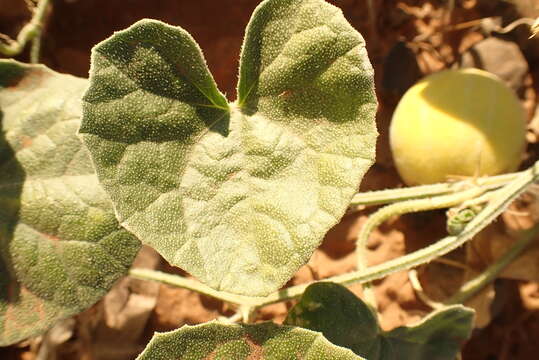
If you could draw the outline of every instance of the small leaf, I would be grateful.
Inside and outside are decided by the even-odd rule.
[[[473,325],[473,311],[459,305],[447,307],[431,314],[419,323],[412,326],[400,327],[388,332],[381,330],[378,324],[376,316],[369,307],[346,288],[335,283],[321,282],[309,286],[298,303],[289,312],[284,324],[299,326],[316,331],[322,332],[327,339],[337,345],[349,348],[357,354],[371,360],[392,360],[403,359],[426,360],[454,360],[463,342],[470,336]]]
[[[376,316],[371,309],[346,288],[334,283],[323,282],[309,286],[303,294],[298,304],[291,309],[285,321],[286,324],[298,326],[323,332],[328,340],[337,345],[349,348],[358,354],[369,355],[371,347],[376,347],[380,341],[379,336],[381,331],[379,328]]]
[[[461,345],[470,337],[473,326],[474,311],[459,304],[435,311],[420,322],[411,326],[403,326],[384,333],[384,337],[392,346],[394,353],[405,358],[421,360],[451,360],[455,359],[459,351]]]
[[[194,326],[185,326],[172,332],[164,333],[156,333],[145,349],[136,360],[200,359],[229,360],[263,359],[272,360],[324,360],[328,359],[339,360],[362,360],[360,356],[354,355],[352,351],[333,345],[324,338],[322,334],[300,328],[287,326],[280,326],[270,322],[253,325],[222,324],[215,322]]]
[[[101,298],[118,278],[126,272],[141,245],[133,236],[120,228],[108,197],[99,184],[87,152],[76,135],[82,112],[80,98],[87,85],[86,80],[56,73],[43,66],[31,66],[8,60],[0,60],[0,346],[4,346],[43,332],[57,321],[86,309]]]
[[[366,53],[362,37],[347,23],[340,10],[321,0],[267,0],[259,5],[248,27],[241,60],[238,102],[229,104],[218,90],[208,70],[198,46],[185,30],[150,20],[143,20],[96,46],[93,51],[90,87],[84,97],[84,115],[80,131],[91,153],[101,182],[112,199],[121,223],[144,242],[158,250],[171,264],[181,267],[215,289],[252,296],[263,296],[277,290],[307,261],[326,233],[342,216],[362,177],[374,159],[376,132],[374,118],[376,107],[373,85],[373,72]]]

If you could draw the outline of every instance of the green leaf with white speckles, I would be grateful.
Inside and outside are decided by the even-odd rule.
[[[363,360],[350,350],[333,345],[319,333],[297,327],[281,326],[271,323],[264,323],[253,325],[221,324],[218,321],[195,326],[185,326],[172,332],[155,334],[145,350],[139,356],[136,360],[159,360],[180,359],[201,360],[205,359],[222,360],[244,360],[253,359],[276,360]]]
[[[86,309],[101,298],[118,278],[125,274],[140,246],[140,242],[120,227],[115,217],[109,198],[99,184],[86,150],[76,135],[82,111],[80,98],[87,85],[87,80],[55,73],[43,66],[31,66],[8,60],[0,60],[0,346],[4,346],[43,332],[57,321]]]
[[[327,282],[320,282],[312,285],[307,288],[299,302],[289,312],[284,324],[299,326],[323,333],[328,340],[337,345],[351,349],[355,353],[370,360],[394,360],[403,359],[426,360],[454,360],[459,352],[460,346],[470,337],[473,326],[474,311],[459,305],[445,307],[432,313],[417,324],[399,327],[390,331],[383,331],[379,326],[376,315],[368,306],[345,287],[338,284]]]
[[[376,132],[374,120],[376,105],[373,86],[373,73],[361,36],[346,21],[339,9],[321,0],[270,0],[260,3],[248,26],[240,63],[239,100],[230,104],[218,90],[198,47],[189,34],[182,29],[151,20],[143,20],[96,46],[93,50],[89,89],[84,98],[84,115],[80,132],[91,153],[101,182],[113,199],[120,222],[144,242],[158,250],[171,264],[181,267],[215,289],[244,295],[263,296],[276,290],[290,279],[296,270],[307,261],[326,233],[342,216],[362,177],[374,159]]]

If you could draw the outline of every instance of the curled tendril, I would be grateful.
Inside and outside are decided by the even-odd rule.
[[[473,205],[468,207],[462,208],[453,208],[448,211],[448,216],[446,225],[447,231],[449,235],[457,235],[461,233],[466,225],[483,209],[483,206],[477,205]]]

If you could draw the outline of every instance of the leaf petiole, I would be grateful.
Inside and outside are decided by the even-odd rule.
[[[408,200],[426,198],[443,195],[451,194],[468,189],[470,185],[470,180],[463,180],[456,182],[441,183],[396,189],[381,190],[361,193],[356,194],[351,201],[350,207],[371,206],[387,204]],[[472,185],[489,190],[493,190],[499,188],[512,181],[523,172],[513,173],[475,179]]]

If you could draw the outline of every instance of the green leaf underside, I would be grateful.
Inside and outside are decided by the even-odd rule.
[[[346,21],[338,9],[321,0],[269,0],[258,6],[248,27],[241,58],[238,102],[229,104],[218,90],[196,43],[185,30],[150,20],[143,20],[96,46],[93,51],[90,87],[84,98],[81,134],[92,155],[101,182],[111,196],[121,223],[144,242],[158,250],[170,263],[182,268],[217,290],[252,296],[264,296],[278,289],[307,261],[326,233],[342,216],[362,177],[374,159],[376,132],[374,121],[376,102],[373,87],[373,73],[361,37]]]
[[[329,359],[338,360],[361,360],[362,358],[356,355],[352,351],[332,344],[324,338],[322,334],[296,327],[280,326],[269,322],[252,325],[222,324],[215,322],[194,326],[185,326],[177,330],[166,333],[156,333],[146,348],[136,360],[161,360],[178,359],[201,360],[205,359],[218,360],[244,360],[253,359],[276,360],[325,360]]]
[[[415,325],[399,327],[390,331],[384,331],[380,329],[376,316],[370,308],[345,287],[338,284],[326,282],[321,282],[309,286],[298,303],[289,312],[284,324],[299,326],[323,333],[328,340],[337,345],[351,349],[355,353],[370,360],[394,360],[403,359],[426,360],[455,360],[461,345],[470,337],[473,326],[474,311],[459,305],[450,306],[434,312]]]
[[[56,73],[43,66],[31,66],[8,60],[0,60],[0,346],[4,346],[43,332],[57,321],[82,311],[100,299],[118,278],[126,272],[140,246],[140,242],[119,227],[109,198],[99,184],[87,152],[76,135],[82,111],[80,99],[87,85],[86,80]]]

